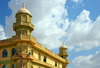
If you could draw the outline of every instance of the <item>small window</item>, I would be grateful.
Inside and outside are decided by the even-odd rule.
[[[46,62],[46,58],[45,55],[43,60],[45,61],[43,62]]]
[[[8,55],[8,53],[6,49],[3,51],[3,56],[1,57],[7,57]]]
[[[4,65],[3,68],[8,68],[7,65]]]
[[[38,57],[38,59],[41,60],[41,56],[39,52]]]
[[[12,50],[12,56],[16,54],[16,49],[14,47]]]
[[[64,57],[62,56],[61,56],[62,58]]]
[[[55,66],[57,66],[57,62],[55,62]]]
[[[15,64],[14,65],[13,63],[12,68],[15,68]]]

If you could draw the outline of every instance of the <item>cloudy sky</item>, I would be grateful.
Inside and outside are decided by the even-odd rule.
[[[57,54],[58,54],[59,50],[59,48],[62,44],[63,40],[65,42],[63,43],[67,46],[69,55],[68,58],[69,61],[70,59],[70,64],[68,64],[68,68],[100,68],[100,33],[100,1],[98,0],[5,0],[0,0],[0,40],[11,38],[15,33],[13,30],[13,24],[15,21],[15,15],[20,8],[22,8],[22,3],[25,2],[25,6],[30,12],[33,17],[32,18],[32,23],[35,27],[35,29],[32,33],[32,35],[37,39],[37,43],[38,42],[46,47]]]

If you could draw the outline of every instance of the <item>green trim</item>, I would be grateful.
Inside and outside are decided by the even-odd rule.
[[[20,34],[20,39],[22,39],[22,34]]]
[[[27,15],[27,22],[29,22],[28,13]]]
[[[62,56],[61,59],[62,61]]]
[[[6,46],[0,47],[0,49],[9,48],[13,46],[16,46],[14,45],[8,45],[10,46]]]
[[[27,24],[30,26],[30,23]]]
[[[9,43],[9,38],[8,40],[8,45]]]
[[[27,14],[32,17],[29,13],[19,12],[21,13],[17,13],[15,16],[15,17],[19,14]]]
[[[24,22],[20,22],[20,25],[24,24],[22,23]]]
[[[12,42],[13,40],[13,35],[12,37]]]
[[[30,40],[32,40],[32,36],[30,34]]]
[[[27,58],[27,68],[29,68],[29,60]]]
[[[32,31],[33,31],[33,28],[26,26],[17,26],[19,27],[15,27],[15,30],[23,28],[24,29],[28,29]]]
[[[16,68],[18,68],[18,63],[16,59]]]
[[[44,50],[44,46],[42,44],[42,50]]]
[[[21,28],[21,34],[23,34],[23,28]]]
[[[27,54],[29,54],[29,43],[27,41]]]
[[[27,29],[27,35],[29,35],[29,29]]]
[[[43,64],[43,61],[40,62]]]
[[[54,65],[51,66],[54,67]]]
[[[53,51],[53,55],[54,57],[54,53]]]
[[[23,54],[23,42],[21,42],[21,54]]]
[[[6,60],[8,61],[0,61],[0,64],[11,63],[11,60]]]
[[[10,68],[12,68],[12,61],[10,64]]]

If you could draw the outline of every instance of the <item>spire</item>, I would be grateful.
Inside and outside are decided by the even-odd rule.
[[[64,45],[64,42],[62,42],[62,45]]]
[[[25,8],[25,3],[23,3],[23,8]]]

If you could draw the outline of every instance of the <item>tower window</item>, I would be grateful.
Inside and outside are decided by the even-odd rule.
[[[45,55],[43,61],[46,62],[46,58]]]
[[[57,62],[55,62],[55,66],[57,66]]]
[[[7,65],[4,65],[3,68],[8,68]]]
[[[14,65],[13,63],[12,68],[15,68],[15,64]]]
[[[1,57],[7,57],[8,55],[8,53],[6,49],[3,51],[3,56]]]
[[[62,58],[64,57],[62,56],[61,56]]]
[[[12,56],[16,54],[16,49],[14,47],[12,50]]]

